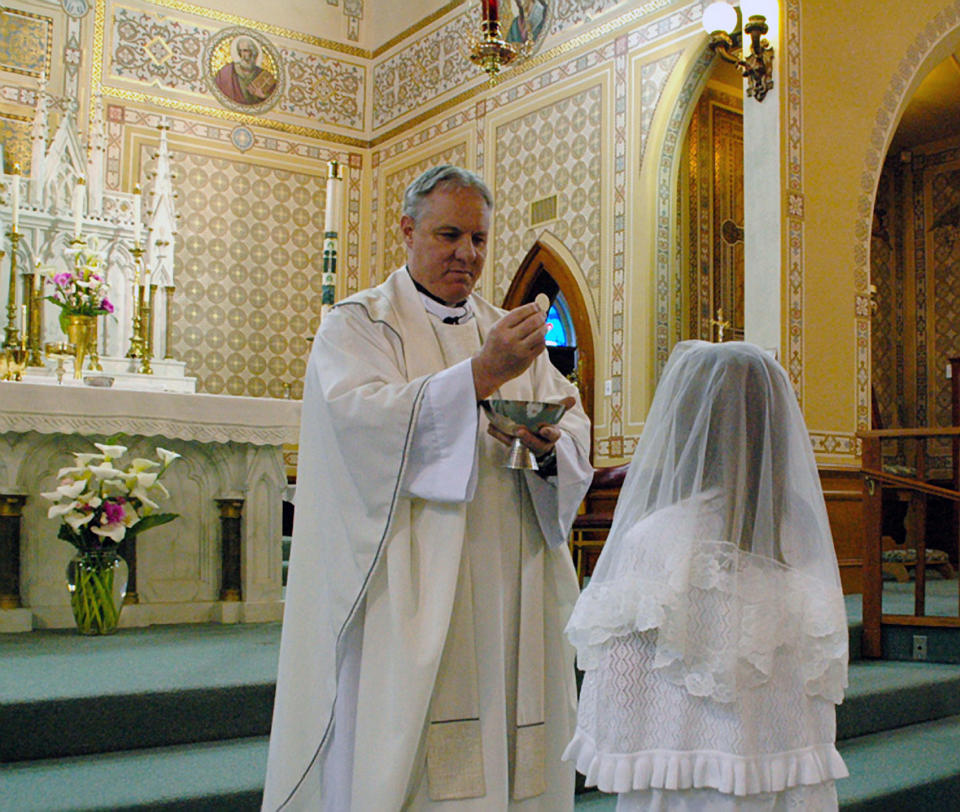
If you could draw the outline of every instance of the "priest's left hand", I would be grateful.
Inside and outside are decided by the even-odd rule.
[[[522,427],[518,430],[517,435],[523,444],[533,452],[536,457],[541,457],[548,454],[554,447],[563,433],[555,426],[546,425],[539,429],[536,434]],[[512,437],[495,428],[492,424],[488,424],[488,433],[508,447],[513,441]],[[569,396],[562,400],[568,410],[576,404],[576,398]]]

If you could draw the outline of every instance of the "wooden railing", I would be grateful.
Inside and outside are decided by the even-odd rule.
[[[598,468],[595,472],[590,488],[584,500],[583,510],[576,518],[573,524],[570,545],[578,580],[582,588],[584,578],[590,575],[605,541],[611,525],[614,511],[619,494],[628,466],[626,465]]]
[[[927,501],[930,496],[948,500],[954,504],[953,536],[957,536],[957,506],[960,501],[960,489],[957,482],[957,466],[955,462],[951,489],[935,485],[926,480],[926,441],[937,438],[948,438],[952,441],[955,461],[960,441],[960,427],[889,429],[858,432],[863,444],[862,459],[864,526],[863,600],[863,655],[869,657],[882,657],[882,625],[960,627],[960,591],[958,591],[958,617],[929,617],[925,614],[927,551],[925,534]],[[909,500],[913,509],[912,524],[914,531],[911,535],[916,551],[915,568],[914,611],[912,615],[883,614],[882,598],[883,578],[883,554],[882,529],[884,489],[895,489]],[[915,444],[914,473],[910,476],[884,471],[882,443],[911,441]]]

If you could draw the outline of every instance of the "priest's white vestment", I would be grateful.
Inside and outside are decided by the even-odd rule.
[[[486,434],[486,419],[476,405],[469,359],[504,312],[472,294],[471,320],[448,326],[428,313],[405,268],[381,285],[344,300],[325,318],[314,343],[306,377],[299,451],[295,525],[263,809],[330,810],[453,809],[466,811],[572,809],[573,773],[559,758],[576,721],[573,653],[561,634],[579,590],[564,539],[593,473],[588,463],[589,423],[579,404],[562,418],[555,480],[503,468],[508,449]],[[525,373],[500,387],[498,397],[552,402],[577,393],[543,353]]]

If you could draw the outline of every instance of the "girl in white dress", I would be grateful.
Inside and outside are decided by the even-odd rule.
[[[768,354],[751,344],[690,341],[677,344],[665,369],[621,493],[608,540],[566,629],[584,673],[576,732],[565,753],[592,787],[619,794],[617,811],[662,810],[801,810],[816,812],[838,809],[834,780],[848,775],[835,744],[835,705],[842,701],[847,671],[847,625],[838,568],[819,479],[806,427],[785,371]]]

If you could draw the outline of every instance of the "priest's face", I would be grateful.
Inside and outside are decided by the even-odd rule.
[[[407,249],[407,265],[413,279],[441,300],[450,304],[462,301],[470,294],[480,276],[485,259],[491,212],[482,195],[476,189],[459,187],[449,184],[440,184],[422,202],[420,213],[416,221],[405,214],[401,219],[401,228]]]

